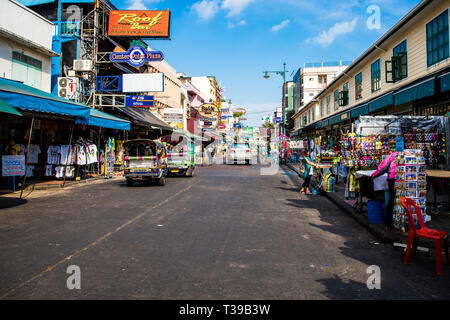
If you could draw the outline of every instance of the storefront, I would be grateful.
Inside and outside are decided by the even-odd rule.
[[[19,114],[0,112],[1,131],[0,135],[1,155],[23,156],[26,164],[26,180],[71,179],[87,178],[90,173],[100,174],[103,161],[102,152],[105,143],[100,138],[106,130],[130,130],[130,123],[125,120],[108,115],[102,112],[74,102],[61,98],[12,80],[0,79],[0,98],[4,110],[5,106],[21,111]],[[9,184],[12,177],[2,177],[2,184]]]

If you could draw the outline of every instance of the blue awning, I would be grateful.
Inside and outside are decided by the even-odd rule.
[[[352,119],[356,118],[363,115],[367,115],[369,112],[369,108],[368,104],[367,104],[354,108],[350,111],[350,115]]]
[[[0,78],[0,98],[13,107],[36,112],[50,113],[55,114],[86,118],[90,116],[90,108],[84,105],[51,94],[16,81]]]
[[[113,129],[121,130],[125,130],[130,131],[130,122],[126,120],[110,115],[95,109],[91,108],[90,111],[90,116],[87,118],[76,118],[76,124],[80,124],[99,127]]]
[[[450,72],[441,76],[440,75],[440,80],[441,92],[444,92],[450,90]]]
[[[32,6],[44,4],[51,3],[55,2],[55,0],[16,0],[20,3],[25,6]]]
[[[374,100],[368,103],[369,111],[370,112],[372,112],[385,107],[393,104],[393,96],[392,92],[389,92],[389,93],[377,98]]]
[[[412,101],[420,99],[427,97],[433,96],[435,91],[434,90],[435,83],[434,78],[431,78],[398,91],[394,94],[395,100],[395,104],[396,106]]]

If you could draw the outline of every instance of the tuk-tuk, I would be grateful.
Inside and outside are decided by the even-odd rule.
[[[170,135],[166,136],[161,139],[167,145],[168,151],[168,171],[170,175],[177,176],[182,176],[193,177],[195,170],[194,136],[187,132],[176,131]]]
[[[168,172],[167,167],[167,150],[163,143],[159,141],[146,139],[141,139],[137,140],[129,140],[124,143],[124,174],[128,186],[133,186],[134,181],[155,181],[159,186],[164,186],[166,182],[166,177]]]

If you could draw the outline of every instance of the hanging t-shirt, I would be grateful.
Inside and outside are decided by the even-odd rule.
[[[53,166],[51,165],[47,165],[45,168],[45,176],[53,176]]]
[[[28,159],[29,163],[34,163],[34,164],[39,162],[38,159],[39,154],[41,153],[41,149],[40,149],[39,145],[32,144],[31,146],[30,144],[30,151],[28,155]]]
[[[47,163],[50,164],[59,164],[60,154],[60,146],[49,146],[47,153],[48,158]]]
[[[33,172],[35,167],[31,165],[29,165],[27,169],[27,177],[33,177]]]
[[[19,155],[25,155],[25,154],[27,150],[25,146],[26,145],[20,144],[18,144],[16,145],[20,147],[20,151]]]
[[[61,147],[61,159],[60,164],[65,165],[69,165],[73,164],[73,147],[70,145],[64,145],[62,146]]]
[[[87,164],[91,164],[96,163],[98,162],[97,155],[97,146],[92,144],[87,146]]]
[[[55,168],[55,174],[56,178],[63,178],[64,167],[62,166],[58,166],[56,167]]]
[[[81,145],[80,145],[78,146],[77,147],[77,154],[76,161],[77,165],[85,165],[87,164],[86,160],[86,156],[85,147]]]

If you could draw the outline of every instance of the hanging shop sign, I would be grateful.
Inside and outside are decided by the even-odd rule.
[[[226,129],[226,125],[224,124],[220,124],[218,128],[222,130],[225,129]]]
[[[163,118],[165,122],[172,123],[183,123],[184,109],[180,108],[165,108],[164,111],[164,116]]]
[[[202,105],[198,108],[198,112],[202,117],[209,118],[215,117],[219,114],[219,110],[217,106],[213,104],[208,103]]]
[[[108,36],[122,36],[148,38],[170,38],[170,23],[171,15],[169,10],[165,11],[157,10],[141,10],[137,11],[123,10],[112,10],[109,15]]]
[[[282,122],[282,118],[280,117],[276,117],[276,123],[281,123]]]
[[[115,52],[111,53],[109,58],[111,62],[127,63],[131,66],[135,67],[139,67],[145,64],[145,62],[152,61],[164,61],[164,54],[160,51],[148,51],[141,46],[137,45],[132,47],[126,52]]]
[[[239,108],[232,111],[235,113],[239,113],[243,115],[247,114],[246,113],[246,110],[242,108]]]
[[[127,107],[153,107],[154,105],[154,96],[126,96],[125,105]]]
[[[24,176],[25,174],[25,156],[23,155],[20,155],[16,156],[2,156],[2,176],[5,177]]]

